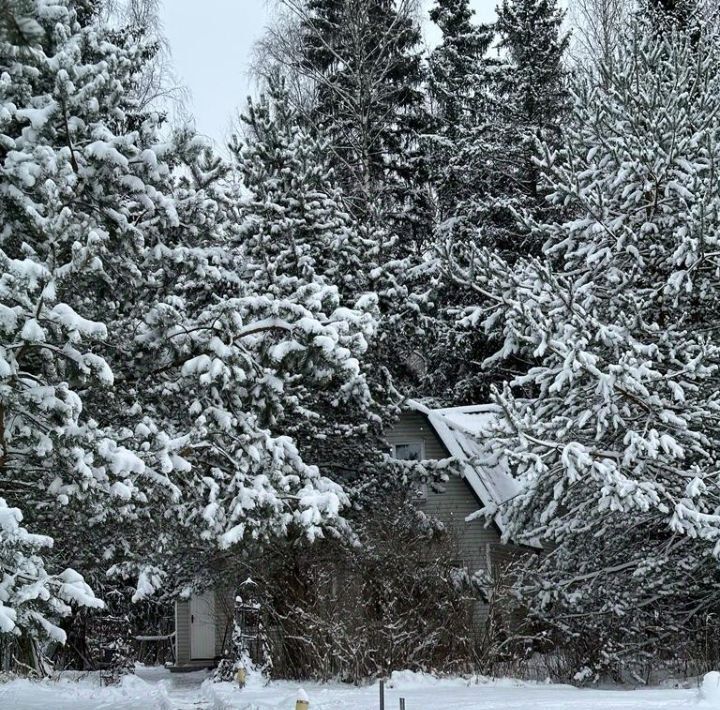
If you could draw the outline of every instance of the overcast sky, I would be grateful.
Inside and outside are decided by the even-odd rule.
[[[190,110],[195,117],[198,131],[224,143],[238,108],[243,106],[245,97],[253,90],[247,69],[252,48],[269,20],[268,0],[164,0],[163,19],[165,32],[169,40],[178,77],[191,91]],[[471,0],[480,22],[493,19],[495,6],[500,0]],[[433,0],[425,0],[429,8]]]

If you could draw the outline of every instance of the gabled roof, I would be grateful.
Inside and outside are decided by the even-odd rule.
[[[432,409],[417,401],[407,400],[407,407],[425,415],[451,456],[459,462],[461,475],[467,482],[483,505],[492,507],[500,505],[516,495],[520,491],[519,483],[513,478],[507,458],[501,453],[493,451],[487,438],[502,425],[501,409],[495,405],[490,404],[438,409]],[[495,522],[503,533],[504,527],[500,512],[495,517]]]

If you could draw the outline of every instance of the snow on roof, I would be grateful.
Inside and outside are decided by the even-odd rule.
[[[492,404],[477,405],[437,409],[431,409],[419,402],[409,399],[407,404],[413,410],[424,414],[449,452],[460,464],[460,471],[483,505],[491,507],[498,506],[515,496],[519,491],[519,483],[512,476],[507,458],[501,453],[492,450],[489,439],[503,424],[500,408]],[[495,521],[501,531],[505,531],[500,513],[495,516]]]

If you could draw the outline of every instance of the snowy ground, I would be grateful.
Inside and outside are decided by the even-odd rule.
[[[139,668],[137,676],[126,677],[119,687],[102,687],[97,677],[87,676],[79,681],[66,678],[56,681],[36,682],[17,680],[0,686],[0,708],[15,710],[294,710],[298,684],[280,682],[265,686],[253,679],[242,692],[229,683],[215,684],[208,681],[205,673],[171,675],[163,669]],[[399,707],[399,697],[405,697],[407,710],[431,709],[436,710],[507,710],[681,710],[686,707],[701,710],[720,710],[720,676],[711,677],[704,694],[696,689],[669,689],[613,690],[577,689],[567,686],[523,683],[505,679],[470,682],[462,679],[435,680],[429,677],[410,673],[394,674],[386,695],[386,709],[393,710]],[[307,684],[304,688],[310,699],[310,710],[376,710],[378,703],[378,685],[356,688],[335,684],[323,685]]]

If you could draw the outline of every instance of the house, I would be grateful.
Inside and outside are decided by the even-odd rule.
[[[502,543],[503,522],[500,514],[496,514],[492,525],[486,526],[482,519],[467,521],[467,517],[486,506],[497,506],[517,494],[518,487],[505,458],[492,452],[481,438],[499,422],[499,410],[494,404],[438,409],[432,409],[419,402],[408,401],[405,410],[387,437],[395,458],[410,460],[435,460],[454,459],[459,469],[459,476],[452,476],[440,486],[423,486],[417,504],[428,514],[438,519],[453,532],[458,546],[459,561],[471,572],[482,570],[490,573],[517,548]],[[178,669],[188,669],[209,664],[220,655],[232,632],[234,595],[212,589],[176,603],[176,653]],[[475,626],[482,629],[489,607],[479,601],[473,615]]]
[[[459,562],[471,573],[484,571],[490,575],[523,548],[501,542],[504,525],[499,512],[489,527],[481,517],[468,522],[468,517],[482,508],[499,506],[517,494],[520,485],[512,476],[508,461],[491,450],[486,439],[501,421],[499,407],[491,404],[432,409],[417,401],[408,401],[405,410],[394,427],[387,435],[394,457],[402,459],[425,460],[441,460],[451,457],[456,461],[458,476],[452,476],[440,486],[424,486],[417,505],[426,513],[442,522],[452,533],[458,547]],[[478,633],[482,632],[489,609],[487,602],[479,601],[474,611],[474,624]]]

